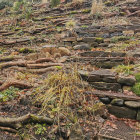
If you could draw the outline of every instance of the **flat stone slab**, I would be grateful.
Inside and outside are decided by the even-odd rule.
[[[113,72],[108,69],[98,69],[100,70],[95,70],[90,73],[92,75],[99,75],[105,77],[106,76],[111,77],[115,77],[117,73]]]
[[[109,91],[109,90],[117,92],[121,92],[122,91],[121,86],[121,85],[117,83],[113,83],[99,82],[90,82],[91,86],[95,88],[96,89],[100,90],[104,90]]]
[[[125,57],[126,55],[126,53],[116,52],[112,52],[98,51],[88,51],[84,52],[78,54],[81,56],[86,57]]]
[[[131,109],[126,107],[122,107],[110,105],[107,106],[109,113],[110,113],[114,115],[119,118],[123,118],[136,119],[137,113],[134,109]]]
[[[100,81],[111,83],[115,83],[117,81],[116,77],[116,73],[111,71],[107,69],[101,69],[99,70],[95,70],[91,72],[80,70],[78,72],[81,76],[83,79],[84,80],[88,81],[89,82],[102,82]]]
[[[125,101],[125,103],[124,103],[127,107],[134,108],[140,108],[140,102],[132,101]]]
[[[82,44],[80,45],[76,45],[72,48],[75,50],[90,50],[90,46],[87,44]]]

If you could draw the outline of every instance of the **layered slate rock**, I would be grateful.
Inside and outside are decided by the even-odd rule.
[[[118,82],[117,84],[116,73],[114,72],[109,71],[111,70],[105,69],[101,69],[99,70],[95,70],[91,72],[84,71],[80,70],[79,73],[83,79],[84,80],[85,80],[91,84],[95,89],[104,90],[120,91],[122,91],[121,86]]]
[[[126,55],[126,53],[116,52],[112,52],[98,51],[85,51],[87,52],[79,53],[80,56],[87,57],[125,57]]]
[[[121,92],[122,91],[121,86],[120,84],[116,83],[112,83],[98,82],[94,82],[90,83],[92,86],[93,87],[96,89],[101,90],[109,90],[119,92],[120,91]]]
[[[109,112],[110,113],[114,115],[119,118],[123,118],[136,119],[137,115],[137,111],[136,110],[125,107],[121,107],[112,105],[108,105],[107,107]]]
[[[91,72],[80,70],[78,71],[82,78],[87,81],[90,82],[103,82],[114,83],[118,81],[116,79],[117,73],[111,71],[107,69],[98,69],[100,70],[95,70]]]
[[[134,76],[124,77],[125,76],[120,76],[117,81],[119,81],[117,82],[123,85],[129,86],[133,86],[135,84],[136,80]]]
[[[84,60],[89,62],[92,65],[94,65],[98,67],[109,69],[113,67],[121,64],[125,64],[125,59],[126,53],[117,52],[113,52],[97,51],[87,51],[77,54],[80,56],[76,58],[73,58],[73,61],[78,60],[76,61],[83,62]],[[129,62],[132,63],[132,61]]]

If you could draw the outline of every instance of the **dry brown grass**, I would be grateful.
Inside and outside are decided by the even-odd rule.
[[[73,0],[73,3],[80,3],[84,2],[84,0]]]
[[[93,0],[91,10],[91,15],[101,14],[104,8],[104,4],[103,4],[102,0],[96,1],[98,0]]]

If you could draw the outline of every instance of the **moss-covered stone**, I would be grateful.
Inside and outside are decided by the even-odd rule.
[[[96,39],[95,37],[95,42],[99,43],[103,43],[104,41],[104,39],[99,37],[97,37]]]
[[[132,88],[132,90],[136,95],[140,96],[140,83],[136,83]]]
[[[30,53],[34,52],[34,50],[27,48],[22,48],[18,51],[21,53]]]

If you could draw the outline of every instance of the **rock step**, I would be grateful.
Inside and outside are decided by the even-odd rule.
[[[78,54],[81,56],[86,57],[125,57],[126,55],[126,53],[116,52],[112,52],[98,51],[88,51],[84,52]]]
[[[115,93],[105,92],[97,91],[89,92],[91,91],[87,91],[83,93],[85,94],[96,95],[101,101],[102,102],[105,104],[106,104],[106,106],[109,112],[110,113],[114,115],[119,118],[127,118],[131,119],[140,120],[140,97],[135,96],[131,96],[125,95],[121,93]]]
[[[96,89],[101,90],[109,90],[118,92],[122,92],[123,90],[123,86],[132,86],[134,85],[136,81],[135,77],[131,76],[127,77],[122,76],[118,76],[117,73],[111,71],[107,69],[102,69],[98,70],[95,70],[91,72],[80,70],[78,72],[83,80],[88,81],[90,85]]]
[[[124,57],[118,58],[120,57],[116,58],[118,57],[94,57],[96,58],[88,57],[71,57],[66,61],[71,62],[77,62],[81,63],[90,64],[97,67],[107,69],[111,69],[113,67],[124,64],[127,64],[125,60],[127,59]],[[131,60],[130,59],[130,64],[132,64],[135,62]]]

